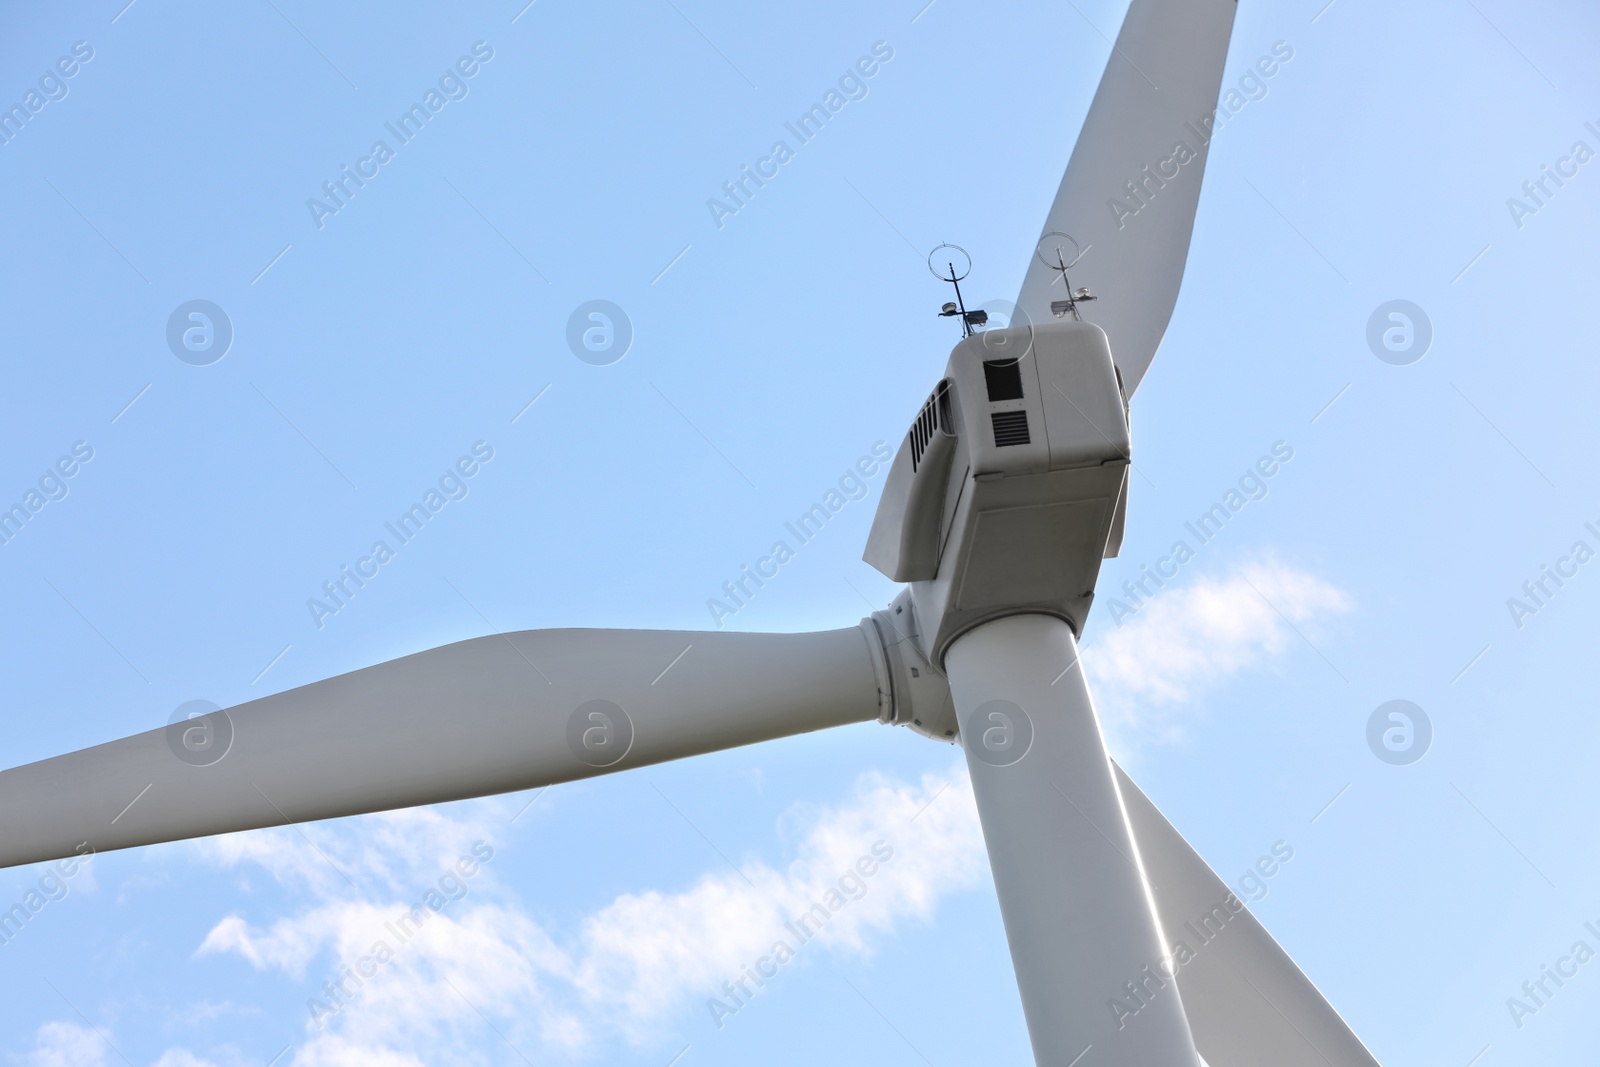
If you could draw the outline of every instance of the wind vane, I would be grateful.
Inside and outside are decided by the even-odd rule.
[[[945,243],[938,246],[929,254],[928,263],[930,270],[941,280],[953,285],[957,301],[944,303],[939,313],[941,317],[960,317],[962,324],[964,338],[973,335],[974,327],[985,325],[989,319],[985,310],[966,311],[958,282],[965,278],[971,269],[971,258],[961,246]],[[943,274],[937,264],[939,258],[946,261]],[[958,260],[965,265],[958,270],[955,264]]]
[[[1083,254],[1074,238],[1060,231],[1052,231],[1045,234],[1038,243],[1036,253],[1041,262],[1048,268],[1059,272],[1067,294],[1066,300],[1051,300],[1050,309],[1055,317],[1059,318],[1070,314],[1074,321],[1083,321],[1076,304],[1097,299],[1088,288],[1072,289],[1067,274],[1068,269],[1077,263]],[[1067,254],[1068,247],[1071,251],[1070,261]]]

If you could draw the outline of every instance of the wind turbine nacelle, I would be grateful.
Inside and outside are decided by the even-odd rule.
[[[941,664],[948,645],[964,631],[999,617],[1036,612],[1063,618],[1079,634],[1091,605],[1101,559],[1118,554],[1122,537],[1130,443],[1127,406],[1105,333],[1093,323],[1071,321],[988,330],[968,337],[953,349],[946,371],[901,444],[886,481],[863,559],[893,580],[909,583],[918,642],[932,663]]]

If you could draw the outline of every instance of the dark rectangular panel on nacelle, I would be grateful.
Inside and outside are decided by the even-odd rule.
[[[1022,399],[1024,395],[1022,378],[1018,359],[984,361],[983,367],[988,401],[997,402]]]

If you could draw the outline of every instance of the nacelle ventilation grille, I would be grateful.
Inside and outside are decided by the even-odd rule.
[[[1030,438],[1027,411],[996,412],[991,415],[995,444],[998,447],[1025,445],[1030,443]]]
[[[912,449],[913,471],[917,470],[923,455],[935,432],[941,430],[948,434],[953,434],[950,400],[950,379],[945,379],[938,384],[914,422],[909,434]]]

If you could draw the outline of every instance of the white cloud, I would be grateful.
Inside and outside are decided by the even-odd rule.
[[[817,904],[840,904],[814,938],[817,944],[857,952],[867,951],[871,935],[892,933],[903,919],[927,919],[942,894],[979,883],[984,869],[981,832],[964,768],[953,768],[949,778],[926,777],[918,786],[865,775],[848,803],[805,813],[809,826],[786,873],[758,863],[708,874],[689,889],[669,894],[656,892],[624,895],[586,921],[576,984],[589,1004],[616,1003],[630,1024],[647,1026],[694,998],[722,995],[722,983],[736,979],[779,940],[810,952],[786,926]],[[872,858],[878,841],[893,857],[880,865]],[[856,867],[864,856],[874,873],[866,878]]]
[[[113,1050],[108,1037],[87,1026],[60,1021],[43,1024],[35,1034],[35,1048],[19,1060],[27,1067],[109,1067],[114,1062],[121,1063],[121,1055]],[[163,1053],[151,1067],[217,1067],[214,1063],[197,1057],[182,1048],[172,1048]]]
[[[1118,628],[1102,632],[1085,652],[1084,662],[1100,715],[1111,725],[1153,730],[1170,736],[1175,730],[1171,716],[1159,713],[1159,708],[1192,700],[1231,675],[1283,654],[1293,643],[1302,643],[1296,629],[1309,636],[1316,622],[1351,609],[1350,601],[1342,591],[1309,573],[1273,562],[1247,566],[1222,579],[1202,577],[1150,599],[1138,614]]]
[[[91,1028],[65,1022],[50,1022],[41,1026],[36,1035],[36,1048],[21,1061],[29,1067],[100,1067],[107,1063],[110,1052],[104,1039]]]
[[[152,1067],[217,1067],[213,1062],[196,1056],[184,1049],[174,1048],[166,1051],[156,1062]]]
[[[293,1063],[295,1067],[426,1067],[425,1061],[412,1054],[400,1052],[388,1048],[351,1041],[338,1036],[320,1037],[298,1051]]]
[[[438,808],[419,807],[280,830],[228,834],[174,847],[198,848],[209,861],[231,868],[249,864],[261,868],[287,889],[308,890],[320,897],[334,897],[348,892],[407,891],[418,875],[445,870],[470,848],[471,841],[490,837],[489,824],[486,820],[447,815]],[[493,804],[471,807],[481,814]]]
[[[304,984],[308,997],[335,1008],[345,981],[348,1004],[313,1027],[307,1010],[308,1038],[292,1059],[293,1067],[340,1067],[355,1063],[410,1067],[431,1052],[480,1041],[485,1016],[525,1053],[573,1052],[616,1033],[636,1042],[653,1040],[739,977],[782,938],[806,957],[819,952],[865,953],[906,922],[929,919],[941,896],[982,882],[984,865],[981,831],[963,766],[912,784],[867,774],[844,803],[792,811],[785,820],[798,825],[791,862],[781,871],[760,861],[709,872],[682,889],[627,892],[564,931],[546,932],[505,888],[493,884],[492,862],[464,883],[465,893],[411,931],[399,922],[419,895],[409,887],[435,879],[469,849],[481,830],[471,818],[454,819],[434,809],[397,813],[347,825],[315,827],[321,858],[288,830],[236,835],[202,846],[213,863],[259,867],[311,899],[301,910],[260,927],[235,914],[216,922],[197,952],[230,954]],[[819,903],[828,920],[806,946],[784,926]],[[335,870],[335,864],[367,891],[354,893]],[[348,977],[364,956],[373,975]],[[393,958],[378,964],[380,941]]]

